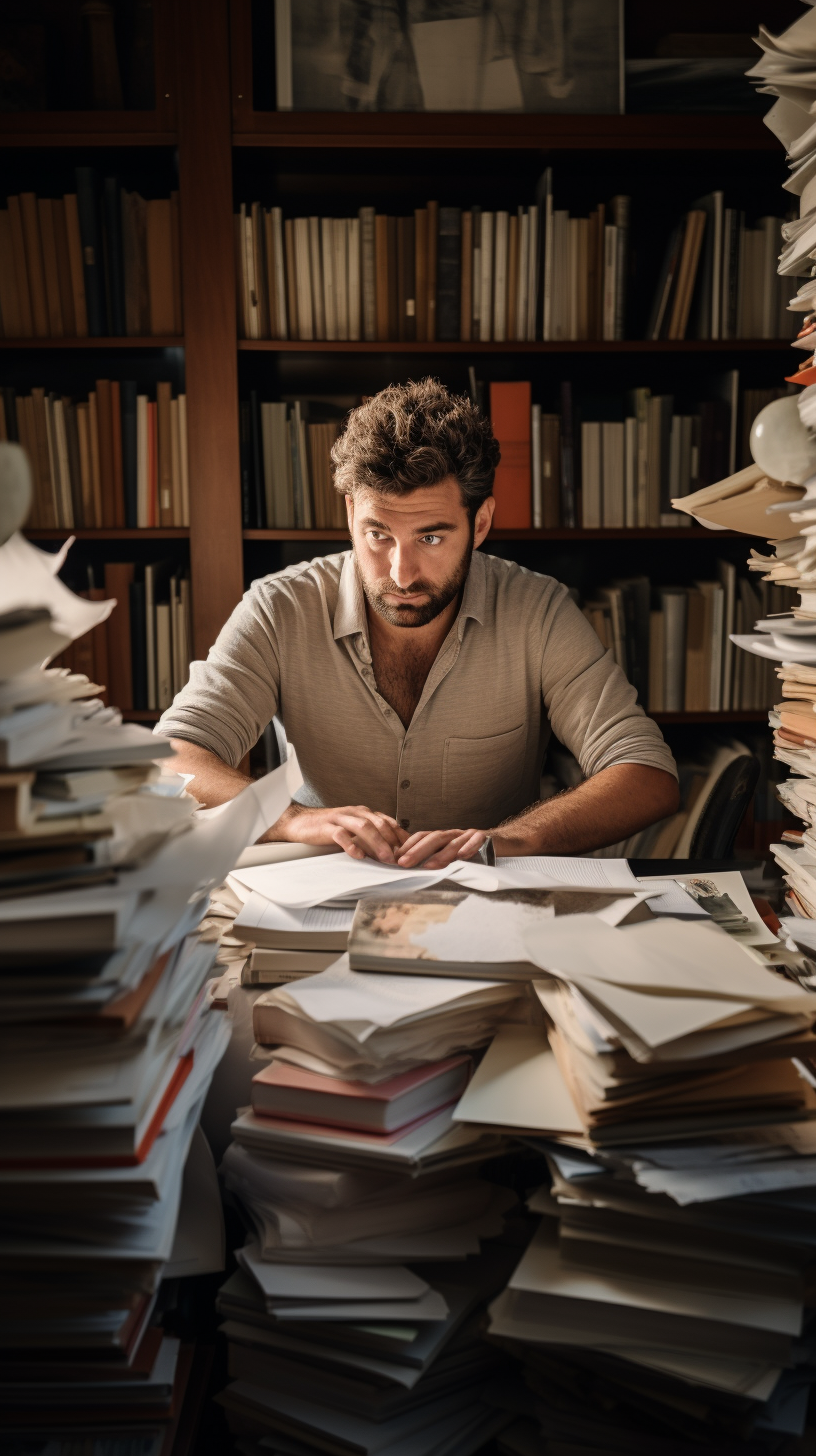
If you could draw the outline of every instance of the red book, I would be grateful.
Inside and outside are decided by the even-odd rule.
[[[283,1062],[273,1061],[252,1079],[252,1107],[256,1115],[320,1125],[327,1129],[334,1127],[382,1135],[400,1131],[456,1101],[464,1090],[470,1074],[470,1059],[466,1056],[457,1056],[422,1066],[375,1084],[323,1076]]]
[[[490,383],[490,408],[493,431],[501,449],[501,460],[496,472],[493,492],[496,504],[493,526],[502,529],[528,529],[532,526],[531,479],[531,386],[529,380],[511,383]]]

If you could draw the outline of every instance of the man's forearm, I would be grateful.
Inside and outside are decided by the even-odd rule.
[[[192,796],[207,807],[214,807],[235,798],[251,780],[248,776],[224,763],[215,753],[186,740],[173,738],[171,741],[177,755],[172,761],[173,771],[194,775],[190,788]]]
[[[679,804],[678,786],[672,775],[660,769],[637,764],[620,764],[604,769],[574,789],[537,804],[500,826],[492,834],[495,852],[500,855],[562,854],[579,853],[617,843],[649,825],[676,812]]]

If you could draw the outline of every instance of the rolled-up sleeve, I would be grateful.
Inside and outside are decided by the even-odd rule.
[[[656,723],[646,715],[636,698],[636,692],[564,587],[560,587],[549,601],[544,636],[541,683],[543,699],[554,735],[573,753],[587,778],[615,764],[636,763],[664,770],[677,778],[675,761]]]
[[[177,695],[156,726],[155,733],[187,740],[211,751],[232,767],[236,767],[277,712],[280,692],[280,668],[274,622],[267,602],[263,599],[256,583],[248,590],[221,631],[206,660],[191,663],[189,682]]]

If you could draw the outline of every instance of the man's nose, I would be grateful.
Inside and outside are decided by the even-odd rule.
[[[417,572],[414,549],[412,545],[402,545],[396,544],[393,551],[391,561],[391,577],[397,587],[404,590],[411,585],[417,578]]]

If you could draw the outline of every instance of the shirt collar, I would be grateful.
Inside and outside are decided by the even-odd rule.
[[[339,583],[337,603],[334,616],[333,635],[335,640],[361,634],[367,639],[367,623],[364,596],[352,550],[345,555]],[[455,625],[460,641],[463,635],[465,622],[469,617],[484,625],[486,600],[485,559],[480,553],[474,552],[465,585],[461,605]]]

